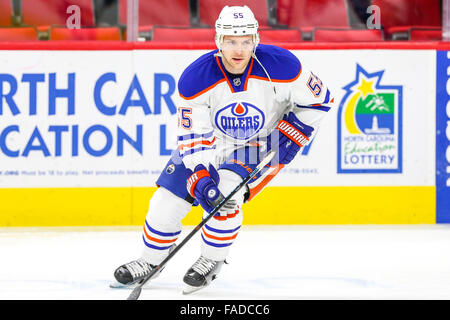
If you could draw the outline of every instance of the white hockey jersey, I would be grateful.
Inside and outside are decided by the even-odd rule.
[[[197,164],[204,164],[207,168],[209,163],[215,165],[236,149],[268,135],[274,130],[279,120],[290,111],[294,112],[299,120],[314,128],[310,141],[317,130],[321,120],[333,104],[330,91],[322,81],[302,64],[297,57],[287,50],[276,46],[259,44],[255,52],[256,59],[252,57],[241,78],[232,78],[225,68],[217,50],[207,53],[199,58],[186,68],[179,80],[178,87],[179,93],[182,98],[182,104],[178,106],[178,150],[185,166],[193,171]]]

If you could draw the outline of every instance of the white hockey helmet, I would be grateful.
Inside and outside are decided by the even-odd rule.
[[[215,39],[216,44],[219,49],[223,39],[223,36],[227,35],[232,36],[239,36],[252,35],[255,46],[255,49],[259,42],[259,37],[258,30],[259,24],[250,8],[246,6],[225,6],[222,10],[215,24],[215,28],[216,32]]]

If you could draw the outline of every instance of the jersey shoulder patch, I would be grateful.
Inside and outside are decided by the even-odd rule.
[[[214,50],[203,55],[196,60],[185,69],[178,82],[178,91],[181,96],[186,99],[192,99],[206,91],[222,80],[224,80],[224,77],[218,66],[214,55],[219,50]]]
[[[301,64],[298,58],[292,53],[290,51],[283,48],[271,45],[266,45],[260,44],[257,48],[255,54],[258,59],[267,71],[272,81],[279,82],[292,82],[300,76],[302,68]],[[251,75],[260,78],[264,78],[268,80],[266,73],[259,63],[255,62],[252,69]]]

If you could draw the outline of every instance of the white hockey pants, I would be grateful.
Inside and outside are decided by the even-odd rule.
[[[142,257],[150,263],[156,265],[160,264],[168,254],[170,248],[176,241],[182,230],[182,226],[181,221],[191,209],[191,204],[172,193],[163,187],[159,187],[150,201],[142,236],[144,244]],[[213,260],[220,261],[225,260],[229,253],[230,248],[237,236],[243,221],[242,206],[246,190],[244,186],[240,191],[236,193],[232,199],[236,201],[235,207],[231,210],[221,211],[221,215],[216,215],[205,224],[201,231],[201,254],[205,257]],[[220,178],[219,189],[225,197],[242,181],[242,178],[237,174],[229,170],[218,170]],[[202,216],[206,217],[208,214],[205,210]]]

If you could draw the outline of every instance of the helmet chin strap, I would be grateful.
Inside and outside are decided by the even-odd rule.
[[[223,40],[223,36],[221,34],[219,37],[218,35],[218,40],[216,35],[216,37],[215,42],[218,49],[218,52],[214,54],[214,57],[221,57],[221,58],[223,57],[221,49],[221,44]]]

